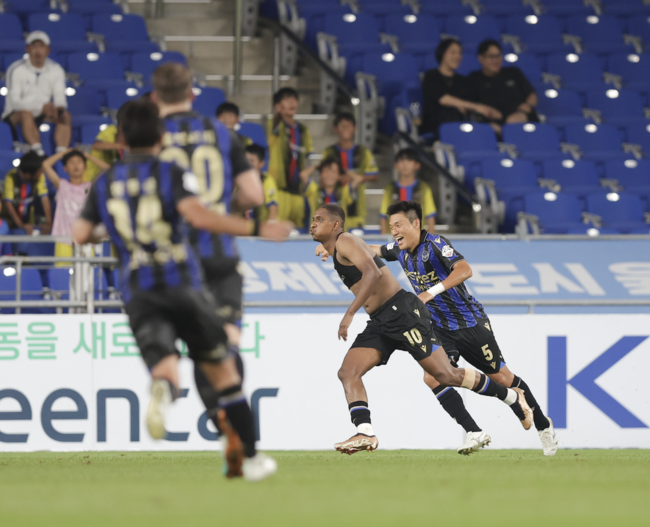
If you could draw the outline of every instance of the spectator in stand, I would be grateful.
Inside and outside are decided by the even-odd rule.
[[[43,234],[50,234],[52,226],[52,209],[48,194],[45,177],[42,171],[43,157],[33,150],[23,155],[17,168],[7,173],[4,182],[2,216],[7,222],[12,235],[32,235],[37,231]],[[21,254],[28,254],[29,244],[19,243],[14,246],[14,253]]]
[[[260,222],[277,219],[278,214],[277,191],[277,186],[274,179],[266,172],[262,171],[265,161],[265,150],[261,145],[255,144],[249,144],[245,149],[247,159],[251,167],[259,172],[261,177],[264,193],[264,202],[253,210],[252,216]]]
[[[458,40],[449,37],[440,42],[435,53],[436,59],[439,65],[437,69],[428,70],[425,74],[422,87],[423,95],[423,109],[422,124],[419,130],[423,133],[437,133],[438,127],[442,124],[448,122],[472,120],[473,121],[488,119],[501,119],[501,114],[494,107],[476,102],[476,95],[471,82],[465,76],[455,73],[462,60],[462,46]]]
[[[539,120],[535,110],[538,101],[537,96],[533,87],[520,69],[516,67],[503,67],[502,46],[495,40],[489,39],[482,42],[478,48],[478,58],[483,70],[472,72],[469,76],[479,102],[496,108],[501,114],[501,118],[489,118],[489,122],[493,125],[497,133],[501,133],[501,125],[508,123],[520,123]]]
[[[433,233],[435,229],[436,208],[431,189],[427,183],[419,179],[417,175],[421,166],[418,153],[414,149],[406,148],[397,153],[394,167],[398,174],[398,180],[385,187],[380,213],[380,233],[385,234],[389,233],[387,218],[388,207],[393,203],[400,201],[407,201],[414,200],[421,204],[424,217],[426,221],[426,227],[429,233]]]
[[[71,117],[67,110],[65,72],[61,66],[48,58],[50,51],[50,38],[44,31],[33,31],[27,36],[26,43],[27,58],[23,58],[11,64],[6,73],[7,94],[2,119],[12,127],[15,139],[17,138],[16,127],[21,124],[24,139],[41,157],[44,153],[39,132],[39,125],[44,122],[55,124],[54,140],[58,152],[67,149],[71,139]]]
[[[91,161],[103,171],[108,170],[110,165],[91,155],[86,155],[75,149],[69,149],[64,152],[58,152],[44,161],[42,166],[45,175],[57,190],[56,200],[57,204],[52,231],[53,236],[59,236],[72,237],[72,225],[77,218],[85,203],[92,182],[83,180],[86,170],[87,160]],[[55,242],[55,257],[73,257],[73,248],[72,243]],[[53,167],[60,159],[64,170],[69,176],[70,180],[61,179]]]
[[[245,147],[254,143],[250,138],[242,135],[237,132],[239,121],[240,123],[240,109],[236,104],[229,102],[224,102],[217,107],[216,114],[217,119],[227,127],[235,132],[242,143]]]
[[[5,220],[0,217],[0,236],[5,236],[10,234],[10,229],[8,224]],[[0,243],[0,255],[6,255],[11,254],[12,250],[11,249],[11,244],[4,245],[3,243]],[[2,203],[0,200],[0,215],[2,210]]]
[[[327,157],[316,167],[320,174],[320,185],[312,180],[308,183],[305,194],[311,211],[315,211],[324,204],[334,203],[342,207],[346,214],[345,226],[347,230],[364,228],[366,212],[364,200],[363,207],[357,202],[358,193],[355,188],[364,180],[359,176],[349,184],[341,182],[345,176],[345,172],[339,161],[332,157]],[[348,217],[348,212],[354,213]]]
[[[303,124],[295,120],[299,102],[299,93],[291,87],[286,87],[279,90],[273,97],[274,111],[274,116],[267,124],[267,135],[270,156],[268,168],[268,172],[276,181],[278,188],[279,219],[292,221],[297,227],[302,229],[306,228],[304,195],[305,183],[316,167],[308,167],[307,157],[313,152],[312,139],[308,128]]]

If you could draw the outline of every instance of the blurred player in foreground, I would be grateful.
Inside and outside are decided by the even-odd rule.
[[[362,307],[371,316],[366,329],[358,335],[345,357],[338,374],[343,385],[352,421],[357,428],[357,434],[345,441],[335,444],[335,448],[343,453],[352,454],[361,450],[376,450],[378,442],[372,427],[367,395],[361,378],[373,367],[386,364],[396,348],[408,351],[424,370],[445,386],[460,386],[486,396],[495,396],[511,406],[526,429],[532,425],[532,412],[526,403],[522,390],[509,389],[489,379],[483,374],[472,369],[452,368],[442,346],[432,351],[433,346],[439,346],[427,309],[420,299],[404,290],[385,264],[363,240],[344,231],[345,213],[337,204],[325,204],[315,211],[310,230],[313,239],[324,246],[316,251],[320,255],[323,249],[332,255],[335,269],[343,282],[355,296],[339,327],[338,337],[347,341],[348,329],[356,312]]]
[[[132,104],[124,114],[123,131],[129,151],[123,162],[119,162],[97,179],[91,188],[85,207],[73,227],[73,237],[78,244],[95,242],[107,231],[116,247],[121,265],[120,286],[131,328],[143,358],[152,375],[151,400],[147,414],[147,426],[154,440],[166,436],[165,415],[168,407],[180,394],[178,365],[179,355],[174,343],[178,337],[187,343],[190,356],[201,369],[218,394],[221,407],[242,441],[244,450],[243,474],[250,481],[262,480],[275,472],[277,465],[273,459],[256,451],[254,421],[243,391],[234,358],[229,354],[228,338],[208,292],[204,291],[199,260],[183,235],[183,218],[195,228],[236,235],[256,234],[253,222],[208,210],[194,193],[199,187],[196,175],[156,158],[160,151],[164,128],[155,104],[143,101]],[[264,233],[269,237],[282,240],[289,230],[278,224]],[[95,229],[102,223],[106,228]]]
[[[376,254],[389,261],[399,261],[415,292],[430,311],[435,327],[435,332],[454,365],[460,356],[491,379],[503,385],[523,390],[527,403],[533,411],[534,422],[542,443],[544,455],[554,456],[558,447],[558,442],[551,419],[545,416],[525,381],[511,372],[507,366],[495,338],[491,324],[480,303],[468,291],[464,282],[473,275],[471,268],[462,255],[456,251],[447,239],[422,229],[422,207],[415,201],[402,201],[388,206],[389,228],[396,242],[381,246],[370,246]],[[435,392],[442,393],[443,386],[426,373],[425,382]]]

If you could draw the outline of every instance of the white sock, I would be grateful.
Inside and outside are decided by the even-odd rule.
[[[508,389],[508,394],[504,401],[506,404],[511,405],[518,401],[518,393],[513,390],[509,388]]]
[[[30,146],[31,151],[32,150],[42,150],[43,148],[41,143],[35,143]]]
[[[370,436],[374,436],[375,435],[371,424],[369,423],[363,423],[357,426],[357,432],[363,434]]]
[[[64,152],[69,148],[64,146],[63,146],[60,146],[56,147],[56,153],[63,152]]]

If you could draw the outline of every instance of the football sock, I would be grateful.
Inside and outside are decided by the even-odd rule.
[[[519,404],[515,404],[518,400],[518,393],[492,380],[484,374],[477,372],[479,378],[479,382],[476,388],[472,390],[479,394],[486,396],[493,396],[498,398],[510,406],[510,407],[520,420],[524,420],[525,416],[521,407]]]
[[[195,363],[194,370],[194,376],[197,389],[200,397],[207,411],[208,416],[221,435],[222,431],[220,429],[218,421],[219,399],[218,394],[201,369],[199,365]]]
[[[222,391],[218,394],[220,406],[226,411],[226,416],[230,423],[241,439],[244,447],[244,453],[247,458],[254,457],[256,453],[255,438],[255,427],[252,412],[248,403],[242,390],[241,384],[240,384]]]
[[[540,431],[549,428],[550,424],[549,420],[543,413],[528,386],[522,379],[515,375],[511,387],[521,388],[524,392],[525,398],[527,403],[533,411],[534,422],[536,429]]]
[[[462,398],[458,392],[451,387],[439,386],[432,390],[438,401],[446,412],[460,425],[463,427],[466,432],[480,432],[482,431],[465,408]]]
[[[357,427],[357,431],[366,435],[374,435],[371,423],[370,412],[368,408],[368,403],[364,401],[356,401],[349,404],[349,409],[351,417],[352,423]]]

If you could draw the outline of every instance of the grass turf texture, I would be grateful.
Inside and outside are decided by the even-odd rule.
[[[280,468],[274,478],[255,484],[222,478],[220,454],[203,452],[181,453],[50,453],[0,454],[0,524],[5,527],[50,526],[77,527],[131,526],[148,527],[221,525],[226,526],[389,526],[404,525],[551,526],[650,525],[650,450],[560,450],[554,458],[544,458],[539,451],[484,451],[467,458],[448,451],[379,451],[372,454],[361,452],[350,457],[334,452],[274,452]]]

